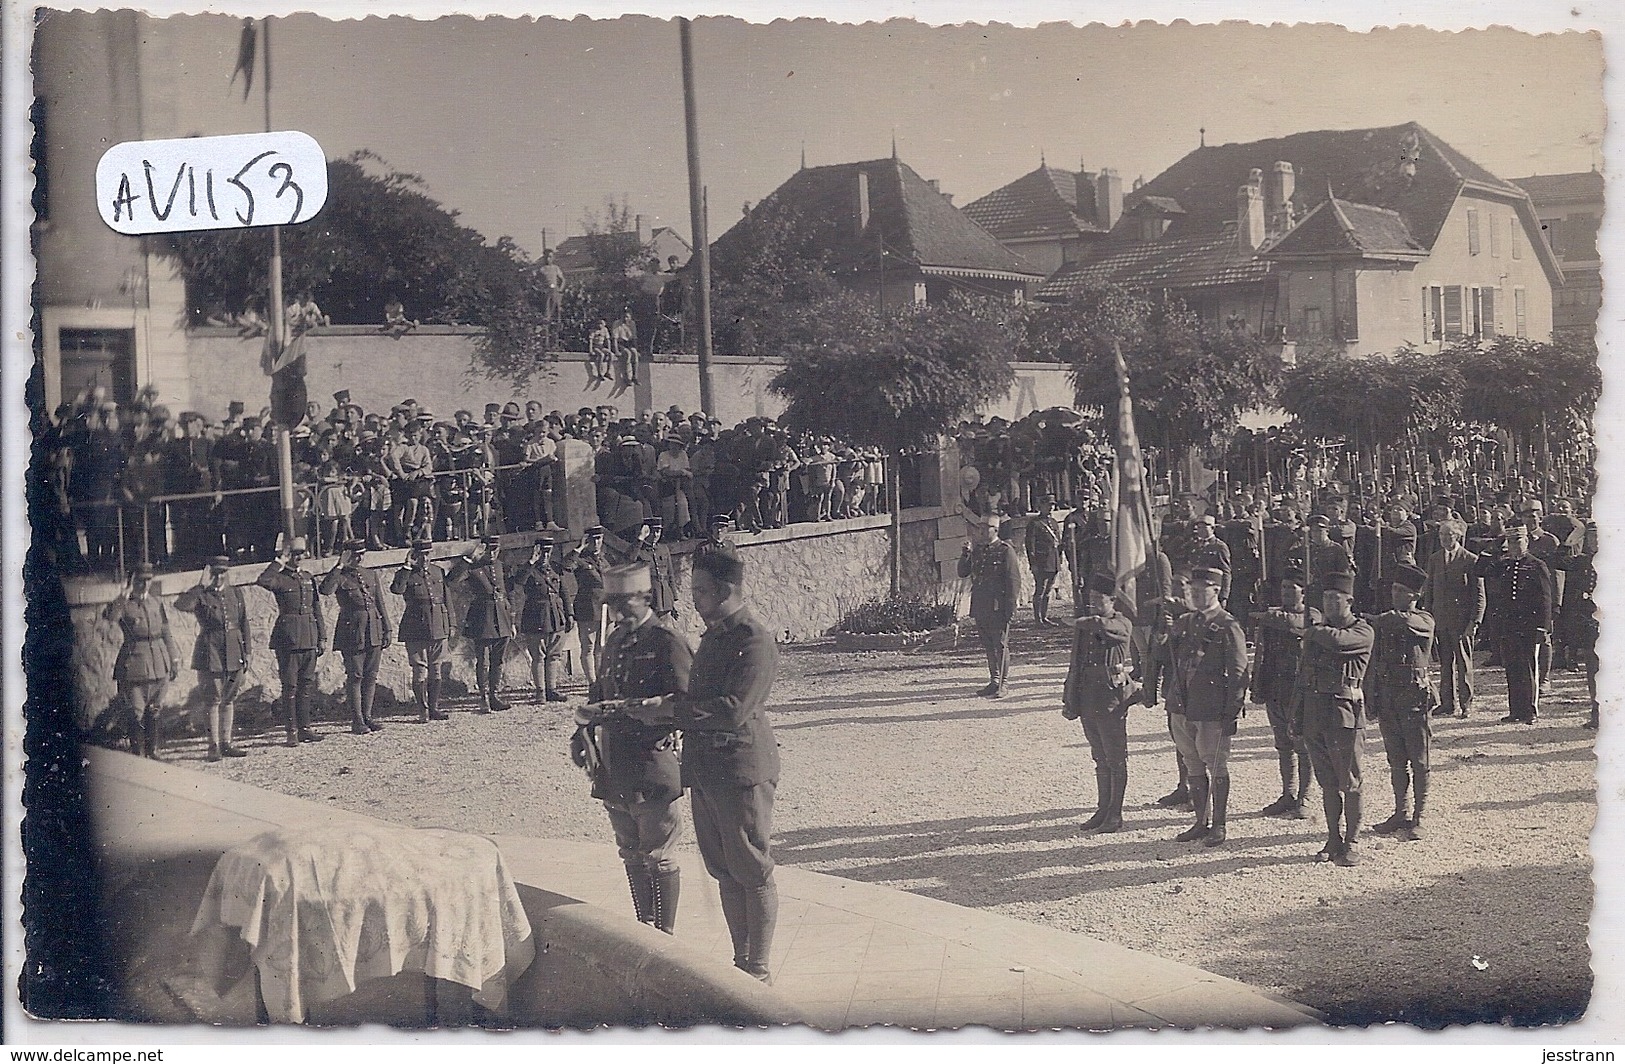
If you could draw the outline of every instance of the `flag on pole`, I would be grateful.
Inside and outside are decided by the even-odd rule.
[[[1126,364],[1119,343],[1114,339],[1113,344],[1116,374],[1119,388],[1118,413],[1115,437],[1115,460],[1111,482],[1112,519],[1110,542],[1113,570],[1117,585],[1117,599],[1123,612],[1136,621],[1142,582],[1160,582],[1158,568],[1155,564],[1157,550],[1154,539],[1143,457],[1135,428]],[[1166,589],[1156,588],[1158,595]]]
[[[256,44],[257,34],[254,19],[244,19],[240,40],[237,62],[228,85],[234,85],[240,73],[244,78],[243,99],[246,101],[252,86],[252,82],[256,61]]]

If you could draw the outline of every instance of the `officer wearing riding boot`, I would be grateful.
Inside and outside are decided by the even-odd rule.
[[[1372,626],[1353,612],[1354,574],[1346,569],[1327,573],[1322,579],[1322,623],[1311,625],[1305,632],[1295,703],[1294,729],[1305,743],[1322,792],[1327,828],[1327,842],[1314,859],[1349,866],[1358,863],[1356,844],[1362,816],[1360,749],[1364,740],[1365,717],[1362,684],[1374,641]]]
[[[110,603],[103,612],[103,623],[120,628],[123,639],[113,669],[119,700],[128,713],[131,752],[160,761],[159,707],[168,684],[179,676],[179,659],[172,640],[166,608],[152,588],[153,566],[142,562],[133,568],[127,593]]]
[[[1231,739],[1244,706],[1247,682],[1247,649],[1242,627],[1222,606],[1219,596],[1226,574],[1211,567],[1194,568],[1189,581],[1191,610],[1176,622],[1172,636],[1168,702],[1172,734],[1186,767],[1188,788],[1195,811],[1195,823],[1177,836],[1177,841],[1201,841],[1209,847],[1225,843],[1229,789],[1228,758]]]
[[[421,535],[413,540],[405,563],[392,577],[391,592],[402,597],[404,604],[397,636],[405,646],[412,675],[412,687],[420,723],[450,719],[440,708],[442,673],[441,665],[447,658],[447,643],[450,633],[450,617],[445,569],[429,560],[432,538]]]
[[[565,644],[574,627],[571,605],[575,594],[574,577],[562,570],[555,557],[557,546],[553,532],[543,531],[534,543],[529,562],[515,573],[512,581],[515,592],[524,594],[516,625],[528,651],[535,696],[548,702],[568,701],[560,689]]]
[[[752,613],[742,596],[746,565],[739,555],[715,552],[695,558],[691,587],[695,609],[707,626],[693,661],[688,692],[632,704],[627,712],[648,722],[668,722],[683,731],[681,780],[690,790],[695,835],[706,869],[719,883],[721,906],[733,945],[735,966],[765,982],[771,982],[769,962],[778,906],[770,844],[773,802],[781,768],[777,744],[764,709],[776,675],[778,653],[771,630]]]
[[[675,803],[683,789],[672,722],[646,723],[627,716],[612,716],[595,722],[591,713],[583,713],[571,745],[572,759],[590,775],[593,796],[603,802],[625,867],[637,919],[669,934],[674,933],[681,877],[672,849],[682,823]],[[587,695],[595,707],[687,692],[693,656],[684,638],[655,615],[652,606],[652,586],[647,566],[630,565],[608,570],[604,575],[606,600],[618,623],[606,640],[600,672]]]
[[[1371,717],[1378,722],[1389,767],[1395,800],[1394,814],[1371,828],[1376,834],[1388,835],[1404,830],[1413,840],[1422,837],[1422,817],[1428,792],[1431,736],[1430,713],[1439,702],[1428,670],[1435,637],[1435,620],[1416,605],[1427,575],[1414,565],[1399,564],[1392,574],[1392,610],[1373,618],[1374,644],[1364,685]]]
[[[661,542],[663,530],[663,518],[651,515],[640,527],[638,537],[623,556],[623,564],[643,565],[648,568],[651,587],[651,603],[657,617],[668,620],[675,620],[677,616],[674,568],[670,548]]]
[[[562,569],[573,577],[575,585],[572,613],[578,638],[582,674],[589,685],[593,682],[600,666],[604,616],[602,573],[609,563],[603,546],[605,531],[600,524],[585,529],[583,541],[566,554],[561,564]]]
[[[990,678],[989,684],[978,692],[980,696],[997,698],[1003,695],[1008,674],[1009,654],[1009,632],[1019,594],[1020,578],[1018,557],[1013,547],[999,536],[1001,521],[996,513],[972,519],[970,541],[965,546],[957,567],[958,576],[970,579],[970,616],[976,624],[978,636],[986,655]]]
[[[1130,657],[1131,621],[1116,610],[1117,583],[1112,573],[1099,572],[1088,578],[1088,613],[1075,619],[1070,662],[1063,693],[1063,717],[1081,720],[1093,761],[1097,788],[1097,810],[1079,828],[1084,833],[1114,833],[1122,828],[1122,807],[1127,781],[1128,755],[1126,726],[1129,706],[1140,692],[1130,679]]]
[[[1301,570],[1293,569],[1281,580],[1278,600],[1282,605],[1251,614],[1257,632],[1251,691],[1253,703],[1265,705],[1279,764],[1282,791],[1280,797],[1261,811],[1266,815],[1304,819],[1306,814],[1303,808],[1312,777],[1308,750],[1300,735],[1294,735],[1291,715],[1301,656],[1301,642],[1304,630],[1320,621],[1320,612],[1304,603],[1304,577]]]
[[[260,574],[255,584],[272,593],[276,601],[278,613],[268,644],[276,655],[286,730],[286,745],[292,747],[304,742],[321,742],[323,737],[312,730],[311,705],[317,691],[316,669],[318,657],[327,650],[327,636],[316,578],[301,567],[308,555],[305,538],[296,536],[290,539],[285,551]]]
[[[501,540],[499,535],[489,535],[458,559],[448,576],[448,582],[466,584],[470,599],[460,633],[475,643],[476,680],[481,700],[475,712],[481,714],[510,709],[509,704],[500,698],[503,668],[508,642],[515,633],[515,623],[508,596],[508,581],[499,553]]]
[[[382,730],[383,725],[373,719],[372,711],[382,651],[393,643],[393,637],[378,574],[363,565],[367,545],[365,539],[355,538],[347,542],[336,563],[320,584],[321,593],[337,598],[338,612],[332,644],[344,660],[346,700],[352,716],[352,733],[362,735]]]
[[[247,753],[233,745],[235,705],[250,654],[251,640],[244,598],[240,588],[231,585],[227,578],[230,565],[229,556],[213,556],[198,584],[182,593],[176,600],[177,609],[193,614],[198,620],[199,628],[191,663],[209,705],[207,760],[212,762],[224,757],[245,757]]]
[[[1034,581],[1033,611],[1035,623],[1042,625],[1052,624],[1049,614],[1050,601],[1061,562],[1061,534],[1059,526],[1052,516],[1054,500],[1049,494],[1039,498],[1037,516],[1028,519],[1025,536],[1025,552]]]

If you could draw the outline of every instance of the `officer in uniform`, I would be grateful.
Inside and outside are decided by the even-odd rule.
[[[1188,582],[1189,572],[1177,572],[1168,579],[1168,593],[1152,602],[1146,632],[1146,651],[1141,661],[1142,704],[1153,708],[1159,701],[1163,677],[1172,667],[1170,644],[1175,623],[1190,610]],[[1185,761],[1176,743],[1174,747],[1176,763],[1176,785],[1172,791],[1156,800],[1158,805],[1167,808],[1191,808]],[[1165,705],[1166,724],[1170,741],[1173,740],[1173,706]],[[1140,630],[1136,625],[1136,640]]]
[[[1209,569],[1221,573],[1220,605],[1227,604],[1230,595],[1232,562],[1230,547],[1216,535],[1216,520],[1210,513],[1195,519],[1192,525],[1193,536],[1187,548],[1189,564],[1193,572],[1197,569]]]
[[[692,664],[688,692],[645,701],[629,711],[645,721],[669,721],[682,731],[682,783],[690,788],[695,836],[707,870],[719,882],[722,910],[732,939],[735,966],[765,982],[772,982],[768,967],[778,904],[770,846],[772,807],[780,770],[778,748],[764,709],[776,675],[778,653],[771,630],[746,607],[742,595],[746,564],[740,557],[718,552],[695,559],[691,590],[697,613],[707,626]]]
[[[314,732],[311,725],[311,703],[317,691],[316,668],[318,657],[327,650],[326,630],[315,577],[300,567],[308,555],[304,537],[291,538],[284,554],[261,573],[255,584],[273,594],[279,610],[268,645],[276,653],[286,727],[286,744],[291,747],[303,742],[319,742],[324,738]]]
[[[554,559],[556,542],[551,532],[542,532],[534,544],[530,561],[514,575],[513,586],[524,595],[517,626],[525,641],[530,660],[533,684],[536,696],[550,702],[568,701],[560,689],[560,672],[566,639],[575,624],[571,609],[574,596],[574,578],[562,570]]]
[[[457,560],[448,576],[448,582],[466,584],[470,598],[460,633],[475,643],[476,680],[481,701],[475,712],[481,714],[504,711],[511,707],[500,696],[503,668],[508,642],[516,630],[508,596],[507,577],[499,555],[501,536],[489,535]]]
[[[1308,522],[1310,541],[1307,554],[1307,583],[1305,589],[1306,601],[1312,606],[1319,602],[1325,589],[1325,577],[1333,573],[1354,571],[1353,557],[1348,548],[1332,539],[1331,534],[1332,521],[1325,515],[1314,515]]]
[[[651,604],[658,618],[675,621],[677,616],[674,568],[670,550],[662,541],[663,518],[651,515],[640,527],[638,537],[624,556],[623,564],[643,565],[648,568],[651,587]]]
[[[447,641],[450,635],[450,613],[445,569],[429,560],[433,539],[421,534],[412,541],[406,562],[392,577],[391,592],[402,597],[404,604],[397,636],[405,646],[412,675],[413,695],[419,711],[418,723],[450,719],[440,708],[442,665],[447,659]]]
[[[251,641],[245,602],[240,588],[231,585],[227,579],[230,563],[229,556],[220,555],[211,558],[206,572],[195,586],[182,593],[176,600],[177,609],[193,614],[200,623],[191,663],[209,702],[209,743],[207,759],[212,762],[223,757],[244,757],[247,753],[233,745],[235,705],[250,653]]]
[[[1007,680],[1009,660],[1009,631],[1019,594],[1019,562],[1014,548],[999,536],[1001,520],[996,513],[975,519],[971,527],[971,541],[966,544],[957,566],[958,576],[970,579],[970,615],[976,624],[979,638],[986,654],[990,676],[990,683],[978,692],[983,697],[1001,698]]]
[[[562,564],[563,570],[574,578],[575,586],[572,613],[578,637],[583,675],[589,685],[594,681],[600,665],[601,643],[605,625],[602,574],[609,561],[603,548],[604,528],[598,524],[585,529],[583,542],[567,554]]]
[[[1227,608],[1233,606],[1238,614],[1245,615],[1255,608],[1262,571],[1262,525],[1260,517],[1253,504],[1248,503],[1253,512],[1244,511],[1218,528],[1219,537],[1228,548],[1230,560],[1230,586],[1225,598]]]
[[[1366,683],[1371,716],[1378,722],[1389,767],[1395,799],[1394,813],[1371,829],[1382,836],[1406,829],[1413,840],[1422,836],[1421,820],[1428,792],[1431,734],[1430,713],[1439,702],[1428,671],[1435,635],[1435,620],[1416,605],[1427,575],[1414,565],[1400,564],[1392,574],[1392,610],[1373,618],[1374,641]],[[1408,791],[1415,811],[1407,813]]]
[[[160,761],[159,708],[168,683],[178,678],[179,660],[172,639],[166,609],[152,587],[153,566],[144,562],[133,568],[127,593],[109,604],[103,612],[104,623],[121,629],[123,640],[112,671],[121,704],[127,709],[131,752]]]
[[[672,720],[648,723],[624,715],[595,721],[591,713],[580,715],[572,746],[572,759],[590,775],[593,796],[603,801],[626,872],[637,919],[671,935],[675,929],[681,874],[671,851],[682,822],[675,804],[683,789]],[[693,656],[685,639],[656,616],[652,608],[652,586],[646,566],[630,565],[609,569],[604,575],[606,602],[620,621],[606,639],[600,673],[587,694],[594,706],[680,694],[688,691]]]
[[[1498,557],[1481,557],[1472,572],[1486,580],[1486,590],[1495,589],[1494,601],[1499,608],[1500,651],[1506,674],[1509,712],[1501,722],[1533,724],[1538,714],[1539,654],[1549,638],[1553,608],[1552,578],[1548,567],[1529,552],[1529,532],[1524,524],[1510,523],[1505,530],[1505,553]]]
[[[1295,732],[1306,744],[1315,773],[1322,789],[1328,840],[1315,859],[1351,866],[1359,862],[1355,848],[1362,813],[1360,757],[1365,721],[1362,685],[1375,636],[1369,623],[1353,613],[1354,576],[1347,570],[1327,573],[1322,579],[1322,620],[1305,631],[1294,713]]]
[[[716,514],[710,521],[708,538],[697,544],[695,550],[696,557],[710,553],[732,553],[737,557],[738,549],[732,538],[734,519],[730,514]]]
[[[1292,718],[1293,697],[1300,667],[1302,635],[1308,627],[1320,622],[1320,611],[1306,605],[1304,597],[1304,578],[1301,571],[1292,570],[1282,579],[1279,594],[1280,606],[1251,614],[1257,633],[1251,692],[1253,703],[1264,705],[1270,724],[1282,782],[1281,796],[1261,811],[1266,815],[1284,815],[1300,820],[1306,817],[1303,807],[1312,778],[1308,751],[1301,736],[1294,734]]]
[[[1033,609],[1035,622],[1040,625],[1059,624],[1050,620],[1048,613],[1050,601],[1061,559],[1061,534],[1059,526],[1052,516],[1054,499],[1048,494],[1039,497],[1038,514],[1028,520],[1025,536],[1025,552],[1034,581]]]
[[[1092,493],[1085,493],[1062,525],[1061,548],[1070,572],[1072,587],[1072,600],[1075,616],[1082,616],[1087,598],[1087,582],[1091,574],[1109,566],[1110,533],[1109,520],[1103,508]]]
[[[323,579],[320,586],[321,594],[336,597],[339,612],[335,625],[333,645],[343,656],[346,678],[346,699],[352,715],[352,733],[362,735],[382,730],[382,723],[373,720],[372,713],[378,671],[383,650],[392,644],[393,637],[380,583],[376,571],[363,567],[366,540],[355,538],[348,541],[336,564]]]
[[[1130,679],[1131,621],[1116,612],[1116,580],[1111,573],[1099,572],[1089,577],[1089,613],[1075,619],[1070,662],[1063,693],[1063,717],[1081,720],[1093,761],[1097,788],[1097,810],[1079,829],[1086,833],[1114,833],[1122,828],[1122,805],[1126,788],[1128,759],[1126,722],[1129,707],[1139,692]]]
[[[1194,568],[1189,581],[1191,610],[1175,623],[1170,645],[1172,662],[1168,700],[1172,734],[1185,765],[1188,788],[1196,817],[1193,825],[1177,836],[1177,841],[1201,841],[1209,847],[1226,842],[1226,819],[1229,790],[1228,753],[1246,697],[1247,655],[1245,636],[1240,624],[1224,608],[1219,597],[1225,574],[1215,568]]]

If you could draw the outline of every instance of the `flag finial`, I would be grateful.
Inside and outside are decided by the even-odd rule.
[[[804,139],[801,143],[800,164],[800,169],[804,170],[807,168],[805,144]]]
[[[891,151],[891,156],[894,161],[898,158],[897,140],[895,126],[892,130]]]

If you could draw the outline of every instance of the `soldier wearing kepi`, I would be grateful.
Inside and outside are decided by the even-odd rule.
[[[382,723],[374,720],[372,714],[378,671],[383,651],[393,643],[393,637],[381,586],[377,573],[363,565],[366,541],[356,537],[347,543],[336,564],[323,579],[320,588],[322,594],[336,597],[339,612],[335,625],[333,645],[344,659],[346,700],[352,716],[352,733],[362,735],[382,730]]]
[[[182,593],[176,600],[176,608],[198,617],[199,629],[191,663],[209,702],[209,745],[207,759],[212,762],[223,757],[245,757],[246,752],[232,745],[236,701],[250,654],[251,640],[244,599],[240,589],[231,585],[226,577],[231,564],[228,556],[211,557],[208,569],[197,585]]]
[[[1548,640],[1552,624],[1553,581],[1547,565],[1529,553],[1528,529],[1522,524],[1510,524],[1505,531],[1506,554],[1499,557],[1481,557],[1472,572],[1496,587],[1495,601],[1501,608],[1499,622],[1501,656],[1506,672],[1509,712],[1500,722],[1534,724],[1538,713],[1539,653]]]
[[[316,670],[317,660],[327,649],[326,632],[316,578],[300,567],[308,552],[304,537],[292,537],[282,558],[272,562],[261,574],[255,583],[274,594],[279,614],[272,630],[269,645],[276,655],[286,726],[286,745],[295,746],[302,742],[319,742],[324,738],[313,731],[311,723],[311,704],[317,692]]]
[[[657,616],[663,619],[675,620],[677,616],[675,583],[670,548],[662,543],[663,521],[660,516],[651,516],[640,527],[638,539],[629,548],[624,558],[624,563],[642,565],[648,567],[651,586],[651,604]]]
[[[474,711],[481,714],[510,709],[509,704],[501,699],[502,674],[508,642],[515,633],[515,624],[509,599],[506,574],[499,556],[501,537],[491,534],[457,560],[447,580],[466,584],[470,599],[460,633],[475,644],[476,681],[482,702]]]
[[[543,532],[535,542],[529,563],[514,574],[514,589],[524,596],[517,625],[529,655],[534,689],[537,696],[549,702],[567,702],[567,696],[561,692],[561,669],[566,640],[575,625],[571,609],[574,592],[573,579],[556,564],[553,557],[556,546],[552,533]]]
[[[649,722],[668,721],[682,731],[682,781],[691,791],[694,831],[707,871],[718,880],[723,913],[732,939],[735,966],[765,982],[771,981],[768,965],[778,905],[770,846],[772,809],[780,768],[778,748],[764,708],[776,675],[778,653],[771,630],[752,614],[741,596],[746,566],[740,557],[719,552],[696,557],[691,586],[695,609],[706,625],[690,672],[688,692],[634,704],[628,712]]]
[[[1116,612],[1116,580],[1111,573],[1096,573],[1089,578],[1089,613],[1075,620],[1070,664],[1063,693],[1063,716],[1081,720],[1094,764],[1097,789],[1097,811],[1079,827],[1082,832],[1114,833],[1122,828],[1122,805],[1126,788],[1128,760],[1126,723],[1129,707],[1139,692],[1130,679],[1129,647],[1132,631],[1131,621]]]
[[[1214,568],[1194,568],[1189,581],[1191,611],[1176,621],[1171,640],[1172,663],[1168,696],[1171,730],[1186,768],[1187,784],[1196,818],[1192,826],[1177,836],[1177,841],[1201,841],[1208,846],[1220,846],[1227,840],[1226,823],[1229,790],[1228,759],[1231,737],[1235,734],[1246,696],[1247,656],[1245,636],[1240,624],[1223,608],[1219,597],[1225,574]]]
[[[427,536],[421,535],[413,540],[405,565],[392,577],[391,592],[404,598],[404,606],[397,635],[405,646],[411,671],[414,698],[419,711],[418,723],[450,719],[440,708],[442,669],[451,628],[445,570],[428,559],[433,541]]]
[[[1362,684],[1375,637],[1369,623],[1353,614],[1354,575],[1346,570],[1326,574],[1323,580],[1322,623],[1310,627],[1305,633],[1294,716],[1295,732],[1303,738],[1322,791],[1327,828],[1327,842],[1315,859],[1349,865],[1359,862],[1355,848],[1362,815],[1360,756],[1365,720]]]
[[[649,723],[619,715],[595,722],[591,714],[581,714],[571,748],[573,760],[590,774],[593,796],[603,801],[627,875],[637,918],[669,934],[674,932],[681,875],[671,851],[682,822],[674,803],[683,792],[672,722]],[[688,691],[693,656],[685,640],[653,614],[651,577],[646,566],[633,565],[613,568],[604,574],[606,602],[620,621],[606,640],[601,671],[589,690],[589,701],[598,704],[657,698]]]
[[[1304,600],[1304,578],[1301,570],[1290,570],[1280,583],[1279,606],[1251,614],[1257,630],[1256,655],[1252,676],[1252,700],[1265,706],[1278,759],[1282,786],[1281,796],[1261,811],[1266,815],[1286,815],[1298,820],[1305,817],[1303,806],[1311,780],[1311,767],[1308,751],[1301,736],[1294,734],[1292,718],[1293,699],[1301,658],[1301,639],[1306,628],[1321,621],[1319,611],[1307,606]]]
[[[1061,535],[1059,526],[1052,516],[1053,508],[1053,496],[1042,495],[1038,503],[1038,515],[1028,520],[1025,538],[1025,551],[1034,581],[1033,609],[1035,623],[1042,625],[1054,624],[1049,617],[1049,606],[1061,559]]]
[[[1014,548],[999,537],[1001,521],[996,513],[975,519],[971,527],[971,541],[966,544],[957,566],[958,576],[970,579],[970,615],[976,624],[979,638],[986,655],[990,677],[990,683],[978,692],[983,697],[1002,697],[1007,678],[1009,659],[1009,632],[1019,594],[1019,564]]]
[[[1399,564],[1392,574],[1392,610],[1375,617],[1373,647],[1365,687],[1369,694],[1370,714],[1378,722],[1389,767],[1395,800],[1394,814],[1371,828],[1378,834],[1389,835],[1405,828],[1413,839],[1422,837],[1422,817],[1428,793],[1431,734],[1430,714],[1438,700],[1428,671],[1435,635],[1435,620],[1416,605],[1427,575],[1413,565]],[[1413,805],[1407,814],[1408,791]]]
[[[103,622],[120,628],[123,638],[113,669],[119,701],[127,710],[131,752],[160,761],[159,707],[168,684],[179,676],[179,659],[172,640],[166,608],[152,589],[153,566],[143,562],[133,568],[127,593],[109,604],[103,612]]]

